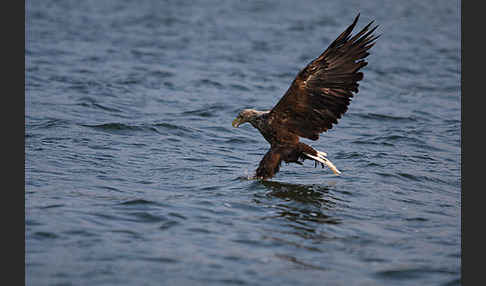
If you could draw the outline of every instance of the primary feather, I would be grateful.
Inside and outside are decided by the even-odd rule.
[[[338,120],[347,110],[354,93],[358,92],[358,81],[363,80],[363,73],[358,71],[368,63],[363,59],[369,55],[368,51],[373,45],[378,36],[371,35],[378,26],[368,30],[373,22],[367,24],[355,37],[350,38],[351,33],[359,18],[359,13],[352,24],[317,58],[301,70],[285,94],[272,110],[270,116],[276,128],[284,128],[293,133],[312,140],[318,140],[319,134],[332,128],[332,124],[336,124]]]

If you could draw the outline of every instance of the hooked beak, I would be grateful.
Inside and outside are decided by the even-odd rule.
[[[232,126],[236,128],[241,124],[239,119],[238,117],[234,119],[232,123]]]

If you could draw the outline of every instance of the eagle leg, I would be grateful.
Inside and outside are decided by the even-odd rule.
[[[279,171],[282,160],[282,156],[280,148],[271,148],[264,156],[260,162],[259,167],[257,168],[255,176],[256,178],[265,180],[272,177]]]

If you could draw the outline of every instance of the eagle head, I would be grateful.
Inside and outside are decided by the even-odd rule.
[[[243,109],[233,121],[232,124],[232,126],[236,128],[237,127],[242,124],[247,122],[251,122],[261,114],[263,112],[251,109]]]

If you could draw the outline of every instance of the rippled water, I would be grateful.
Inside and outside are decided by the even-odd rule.
[[[26,1],[26,86],[25,173],[26,281],[28,285],[459,285],[461,261],[460,92],[460,2],[450,1],[107,1]],[[250,125],[232,129],[231,122],[241,108],[270,109],[287,89],[297,72],[316,56],[353,20],[358,11],[362,13],[357,29],[375,19],[382,34],[368,59],[359,93],[340,122],[317,142],[305,141],[326,153],[343,173],[339,178],[307,161],[303,166],[284,164],[276,177],[266,182],[248,180],[269,145]]]

